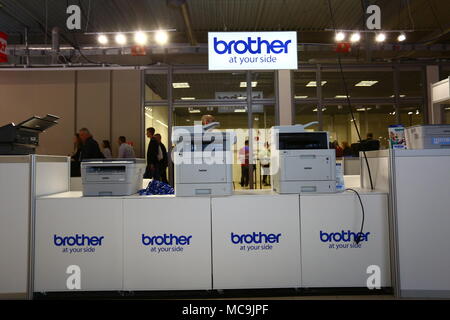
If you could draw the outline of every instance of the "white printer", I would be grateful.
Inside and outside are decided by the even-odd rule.
[[[207,125],[181,126],[174,127],[172,135],[172,140],[174,144],[174,174],[175,196],[207,196],[212,195],[216,196],[231,195],[233,190],[232,175],[232,147],[236,142],[236,137],[234,133],[211,130],[219,125],[218,121]]]
[[[81,163],[81,172],[83,188],[83,196],[125,196],[137,193],[142,187],[144,172],[145,174],[146,163],[145,159],[97,159],[95,160],[86,160]]]
[[[450,125],[436,124],[434,125],[418,125],[409,127],[405,129],[405,134],[407,149],[435,149],[450,148]]]
[[[329,140],[327,132],[309,132],[304,129],[318,122],[312,122],[305,125],[281,126],[276,126],[271,128],[272,147],[271,154],[271,167],[273,184],[273,190],[278,193],[307,193],[305,192],[329,193],[336,192],[336,157],[334,149],[329,149]]]

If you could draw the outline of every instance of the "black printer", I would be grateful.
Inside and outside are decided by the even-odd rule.
[[[0,128],[0,155],[26,155],[35,153],[35,149],[39,144],[39,135],[40,133],[57,124],[59,117],[49,114],[43,118],[34,116],[16,125],[13,122]]]

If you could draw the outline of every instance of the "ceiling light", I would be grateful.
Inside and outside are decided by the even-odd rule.
[[[139,31],[134,34],[134,41],[139,45],[143,45],[147,44],[148,38],[146,33]]]
[[[309,97],[307,96],[303,96],[297,95],[293,97],[296,99],[305,99]]]
[[[335,41],[339,42],[344,40],[345,38],[345,33],[343,32],[339,32],[337,33],[336,33],[335,37]]]
[[[408,115],[412,115],[413,113],[411,110],[409,113],[408,111]]]
[[[163,45],[167,43],[168,41],[168,33],[165,31],[157,31],[155,34],[155,42],[159,44],[159,45]]]
[[[360,33],[353,33],[350,38],[350,41],[353,42],[358,42],[361,38],[361,37]]]
[[[246,88],[247,86],[247,82],[243,82],[245,81],[241,82],[240,83],[240,87],[242,88]],[[251,84],[252,88],[256,87],[258,82],[256,81],[252,81]]]
[[[364,81],[361,81],[354,85],[357,87],[368,87],[372,86],[377,83],[378,83],[378,81],[372,80],[368,80]]]
[[[359,112],[368,111],[369,111],[373,108],[357,108],[356,110]]]
[[[399,35],[397,39],[399,42],[402,42],[406,40],[406,35],[403,33]]]
[[[159,120],[156,120],[156,122],[167,128],[168,128],[168,125],[164,123]]]
[[[244,109],[235,109],[234,112],[239,113],[247,112],[246,111],[245,107]]]
[[[402,94],[400,94],[399,97],[402,98],[406,97],[406,95]],[[396,96],[394,95],[389,96],[392,98],[393,98]]]
[[[346,97],[350,98],[350,96],[342,95],[336,95],[335,98],[340,98],[338,99],[344,98],[348,98]]]
[[[419,110],[416,110],[416,115],[420,114]]]
[[[310,81],[310,82],[306,84],[306,87],[316,87],[316,81]],[[321,86],[324,86],[327,82],[328,81],[321,81]]]
[[[106,35],[100,34],[97,39],[100,44],[105,45],[108,43],[108,39]]]
[[[178,83],[172,83],[174,89],[175,88],[190,88],[190,86],[188,82],[180,82]]]
[[[181,100],[194,100],[197,98],[193,97],[181,97]]]
[[[127,39],[125,35],[121,33],[120,33],[116,35],[115,38],[116,43],[120,45],[125,45],[127,43]]]
[[[316,112],[319,110],[316,108],[311,111]],[[322,112],[326,111],[326,108],[322,108]]]
[[[188,109],[189,113],[201,113],[201,110],[199,109],[190,108]]]
[[[381,33],[377,34],[375,38],[376,42],[384,42],[386,39],[386,34],[384,33]]]

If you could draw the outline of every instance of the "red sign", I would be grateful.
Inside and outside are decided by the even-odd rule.
[[[6,51],[7,47],[7,43],[8,35],[2,32],[0,32],[0,63],[4,62],[8,62],[7,52]]]
[[[132,47],[131,48],[131,55],[134,56],[145,56],[146,54],[146,47],[144,46],[136,45]]]
[[[336,49],[335,50],[336,52],[347,53],[351,51],[351,44],[347,42],[341,42],[336,45]]]

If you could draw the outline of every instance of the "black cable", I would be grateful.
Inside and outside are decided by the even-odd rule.
[[[350,188],[346,188],[345,191],[350,191],[354,192],[357,196],[359,200],[361,206],[362,218],[361,226],[360,231],[356,236],[355,241],[356,244],[359,244],[361,241],[363,233],[364,224],[365,220],[365,212],[361,197],[360,198],[360,194],[354,189]]]
[[[339,68],[345,93],[348,107],[351,117],[360,143],[362,141],[359,129],[356,123],[356,122],[351,104],[349,96],[349,93],[345,77],[343,70],[340,53],[338,50],[337,55]],[[367,157],[365,151],[361,151],[363,152],[363,156],[366,164],[370,182],[371,190],[374,190],[372,178],[370,169]],[[335,19],[332,8],[330,0],[328,0],[328,5],[330,13],[332,23],[332,27],[335,33],[336,33],[337,30],[335,24]]]

